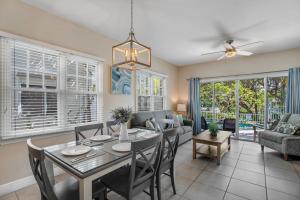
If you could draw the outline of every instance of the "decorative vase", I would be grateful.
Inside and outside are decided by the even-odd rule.
[[[123,123],[121,123],[119,138],[119,141],[128,141],[129,139],[128,133],[127,130],[127,122]]]

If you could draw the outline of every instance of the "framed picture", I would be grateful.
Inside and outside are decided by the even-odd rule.
[[[112,85],[111,83],[112,89],[112,94],[126,95],[130,95],[131,93],[132,76],[132,72],[130,70],[122,68],[114,67],[112,67],[111,73],[112,81]]]

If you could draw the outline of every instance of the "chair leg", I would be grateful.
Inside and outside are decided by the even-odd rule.
[[[157,173],[156,180],[157,194],[158,200],[161,200],[161,178],[160,173]]]
[[[174,195],[176,194],[175,180],[175,176],[174,167],[173,165],[170,169],[170,174],[172,186]]]
[[[283,156],[284,160],[287,161],[288,161],[288,154],[285,153]]]
[[[264,147],[265,146],[261,145],[261,151],[264,151]]]
[[[41,194],[41,200],[47,200],[47,198],[45,197],[43,197],[45,196]]]
[[[155,185],[154,178],[151,180],[150,189],[151,200],[154,200],[155,198],[155,188],[154,190]]]

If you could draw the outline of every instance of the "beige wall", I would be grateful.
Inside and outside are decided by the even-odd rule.
[[[94,32],[76,24],[54,15],[48,13],[44,11],[28,5],[18,0],[0,0],[0,31],[6,32],[58,46],[69,49],[75,50],[105,59],[104,76],[104,114],[105,120],[109,118],[110,110],[116,106],[133,106],[134,99],[133,95],[129,96],[113,95],[110,92],[110,70],[109,66],[111,62],[111,49],[112,45],[118,43],[98,33]],[[5,145],[0,146],[0,185],[29,175],[31,174],[27,160],[26,146],[24,142],[20,142],[15,144]],[[152,70],[161,73],[168,75],[167,92],[167,109],[172,109],[177,99],[177,80],[178,76],[176,67],[158,58],[154,57],[152,61],[153,65]],[[53,144],[70,140],[70,136],[57,136],[50,139],[38,140],[37,144]],[[126,39],[126,33],[124,33],[124,39]]]
[[[116,105],[133,106],[133,96],[119,96],[110,94],[110,82],[109,65],[111,62],[111,45],[118,43],[110,39],[76,24],[33,7],[16,0],[0,0],[0,31],[7,32],[36,40],[89,54],[105,59],[106,65],[104,69],[104,115],[107,120],[110,110]],[[208,77],[224,76],[272,71],[287,69],[294,66],[300,66],[300,49],[295,49],[287,51],[247,57],[239,58],[217,62],[213,62],[182,67],[178,69],[172,65],[158,58],[153,58],[153,66],[152,70],[158,72],[168,75],[167,93],[169,109],[173,108],[178,99],[186,103],[187,97],[187,83],[186,79],[192,77],[199,77],[203,78]],[[26,145],[24,141],[0,146],[0,185],[31,175],[27,157]],[[43,146],[59,143],[72,140],[74,136],[66,134],[59,136],[50,136],[46,138],[35,139],[35,144]]]
[[[188,85],[186,79],[193,77],[208,78],[206,77],[230,76],[232,75],[247,74],[265,72],[269,72],[276,71],[285,70],[292,67],[300,67],[300,48],[279,52],[269,53],[265,54],[255,55],[248,57],[241,57],[219,61],[193,65],[182,67],[179,70],[179,91],[178,95],[181,102],[186,102],[188,97]]]

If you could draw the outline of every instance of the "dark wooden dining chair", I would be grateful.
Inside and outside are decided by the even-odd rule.
[[[45,158],[44,149],[37,147],[32,144],[31,139],[27,139],[27,143],[29,154],[29,160],[32,171],[36,181],[39,187],[41,195],[41,200],[79,200],[79,185],[77,180],[71,177],[59,183],[55,183],[53,172],[52,163]],[[95,181],[93,184],[93,199],[98,200],[106,199],[106,189],[104,185],[99,181]],[[49,169],[52,169],[50,172]]]
[[[117,130],[113,129],[113,127],[114,126],[118,125],[118,121],[108,121],[106,122],[107,134],[109,135],[113,135],[114,131],[115,133],[116,131]]]
[[[156,175],[156,184],[157,190],[158,200],[161,200],[161,175],[166,175],[170,177],[173,190],[173,193],[176,194],[175,179],[174,162],[177,151],[179,141],[179,137],[178,132],[176,128],[172,128],[174,129],[169,129],[164,131],[163,134],[162,145],[161,156],[158,169]],[[169,173],[166,172],[169,170]]]
[[[108,174],[101,178],[102,183],[109,189],[117,193],[123,197],[128,200],[132,200],[134,196],[144,191],[145,189],[150,188],[150,192],[151,200],[154,200],[155,196],[155,190],[154,192],[155,182],[155,175],[158,168],[161,151],[161,134],[160,134],[149,139],[137,141],[131,143],[131,150],[132,154],[131,165],[125,166],[118,169]],[[138,156],[146,164],[141,168],[136,165]],[[152,152],[146,156],[144,152],[145,149],[150,149],[153,148]]]
[[[86,139],[86,136],[84,132],[88,132],[88,134],[92,134],[94,136],[98,134],[104,135],[103,134],[103,127],[104,129],[103,123],[97,123],[99,124],[94,124],[81,126],[75,127],[75,133],[76,141],[79,141],[81,137],[81,139]]]

